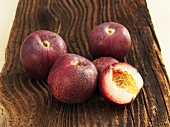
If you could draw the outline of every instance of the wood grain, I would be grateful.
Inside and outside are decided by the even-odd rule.
[[[0,76],[0,123],[1,127],[73,127],[144,127],[170,127],[170,84],[164,65],[161,55],[161,50],[155,33],[146,2],[145,0],[65,0],[19,0],[15,18],[6,50],[6,61]],[[123,107],[117,107],[108,103],[99,93],[95,93],[89,100],[83,103],[71,105],[61,103],[54,99],[50,93],[48,87],[47,82],[31,78],[24,72],[20,62],[19,55],[20,46],[25,38],[31,33],[37,30],[44,29],[56,32],[64,39],[68,47],[69,52],[81,55],[91,60],[93,60],[87,44],[87,39],[90,32],[95,26],[108,21],[114,21],[123,24],[130,32],[132,39],[132,46],[130,51],[124,60],[138,69],[144,80],[144,86],[133,104]]]

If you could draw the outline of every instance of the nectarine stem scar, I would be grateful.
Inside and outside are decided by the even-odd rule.
[[[107,28],[105,31],[109,34],[113,34],[115,31],[115,29],[111,28]]]
[[[78,60],[74,62],[71,64],[77,66],[82,66],[82,60]]]
[[[44,47],[49,48],[50,47],[50,43],[47,41],[43,41],[42,43]]]

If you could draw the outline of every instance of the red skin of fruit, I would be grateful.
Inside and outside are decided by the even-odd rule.
[[[100,91],[104,98],[114,105],[123,106],[127,105],[132,103],[140,91],[143,86],[143,80],[141,76],[135,68],[130,65],[126,63],[116,63],[106,68],[103,72],[100,77],[100,82],[99,86]],[[112,72],[118,70],[119,70],[127,72],[132,75],[136,82],[137,82],[137,86],[138,90],[134,93],[127,92],[125,89],[119,88],[112,82]]]
[[[48,78],[48,82],[49,88],[52,94],[57,100],[62,102],[64,103],[68,103],[72,104],[79,103],[83,102],[90,98],[94,92],[96,88],[97,82],[98,73],[96,68],[94,64],[92,62],[85,58],[81,56],[74,54],[66,54],[58,59],[54,64],[49,74]]]
[[[118,23],[112,22],[106,22],[99,25],[91,31],[89,37],[88,41],[89,49],[93,57],[97,58],[106,56],[107,57],[112,57],[119,60],[122,60],[123,58],[128,52],[131,46],[131,39],[130,34],[126,28],[122,25]],[[114,33],[110,34],[108,32],[109,28],[110,29],[114,30],[112,32]]]
[[[102,57],[95,59],[93,62],[97,69],[99,75],[100,77],[100,75],[103,71],[104,69],[111,65],[115,63],[118,63],[119,61],[111,57]]]
[[[99,85],[99,80],[102,73],[107,67],[111,65],[119,62],[119,61],[111,57],[102,57],[95,59],[93,62],[97,69],[98,73],[98,83]],[[99,93],[101,93],[99,91],[99,87],[97,86],[96,92]]]
[[[21,63],[25,71],[31,76],[38,79],[46,80],[48,76],[50,70],[56,59],[63,55],[67,53],[67,49],[66,45],[64,41],[60,36],[53,32],[45,30],[38,30],[40,31],[36,31],[29,35],[24,41],[21,47],[20,52],[20,57]],[[49,42],[47,47],[44,46],[43,43],[48,41]]]

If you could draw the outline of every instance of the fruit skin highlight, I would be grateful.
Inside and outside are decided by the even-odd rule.
[[[20,57],[21,63],[25,71],[31,76],[38,79],[46,80],[48,76],[50,70],[56,59],[63,55],[67,53],[67,49],[66,45],[64,41],[60,36],[53,32],[45,30],[38,30],[40,31],[36,31],[31,34],[26,38],[21,46],[20,53]]]
[[[114,22],[106,22],[99,25],[90,32],[88,41],[89,49],[94,58],[104,57],[104,56],[108,57],[112,57],[119,60],[122,60],[123,58],[128,52],[131,46],[131,39],[129,31],[122,25],[118,23]]]
[[[54,64],[49,74],[48,78],[48,82],[49,88],[52,94],[57,100],[62,102],[64,103],[68,103],[72,104],[79,103],[83,102],[90,98],[94,92],[96,88],[97,82],[98,74],[97,70],[95,66],[92,62],[85,58],[81,56],[74,54],[66,54],[58,59]]]
[[[116,63],[110,66],[105,69],[100,77],[100,81],[99,88],[100,86],[100,91],[104,98],[113,104],[119,105],[120,106],[124,106],[133,102],[136,97],[140,91],[143,86],[143,80],[141,76],[136,69],[132,66],[126,63]]]

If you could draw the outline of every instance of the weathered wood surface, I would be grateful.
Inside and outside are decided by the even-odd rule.
[[[165,127],[170,127],[170,85],[168,77],[162,61],[161,53],[158,41],[155,34],[147,5],[145,0],[20,0],[17,8],[16,15],[11,32],[8,44],[6,50],[6,61],[1,73],[0,84],[0,127],[31,127],[35,126],[42,127],[72,127],[77,126],[102,127],[106,126],[113,127]],[[96,26],[107,21],[113,21],[118,22],[126,26],[130,32],[132,39],[132,46],[130,51],[124,60],[137,68],[143,77],[145,83],[140,93],[132,105],[124,107],[117,107],[110,104],[102,98],[99,93],[95,93],[93,97],[85,103],[72,105],[61,103],[54,99],[50,93],[46,82],[30,78],[23,70],[20,63],[19,54],[20,47],[24,39],[31,33],[40,29],[44,29],[54,31],[63,37],[67,44],[69,52],[79,54],[91,60],[93,59],[88,49],[87,40],[89,32]]]

